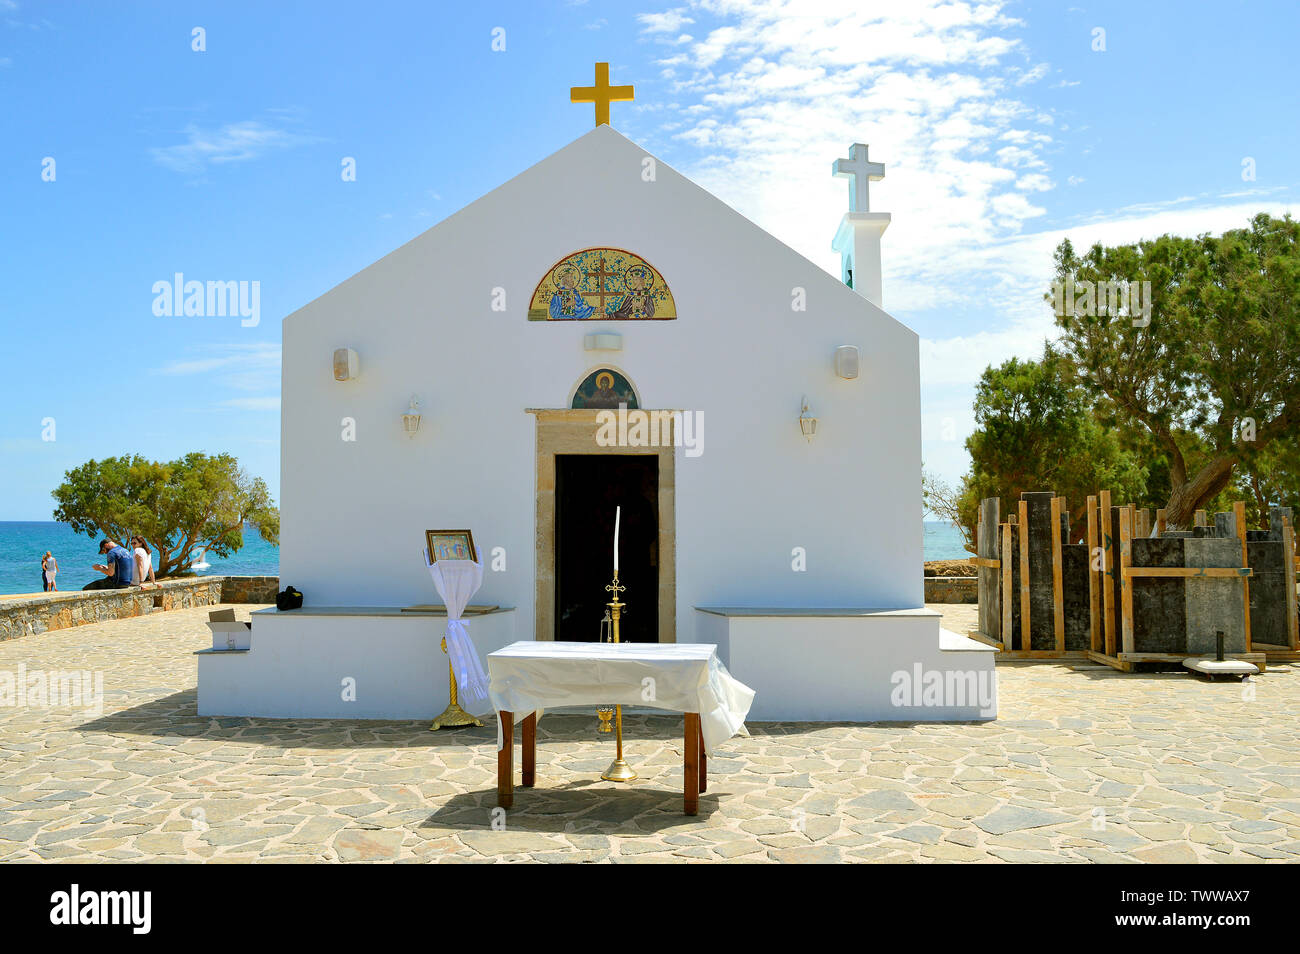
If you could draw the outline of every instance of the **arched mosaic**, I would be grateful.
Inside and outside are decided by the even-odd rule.
[[[555,264],[538,284],[530,301],[528,320],[672,320],[677,317],[674,298],[661,273],[639,256],[626,250],[598,247],[572,253]]]
[[[626,405],[629,410],[638,408],[638,400],[634,388],[624,375],[611,368],[600,368],[588,375],[578,387],[571,402],[572,409],[618,409],[620,405]]]

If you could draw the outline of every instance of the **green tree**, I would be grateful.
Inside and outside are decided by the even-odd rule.
[[[126,541],[131,534],[144,537],[158,556],[158,577],[186,572],[200,547],[224,558],[242,547],[244,523],[254,524],[263,540],[279,544],[279,515],[263,479],[245,476],[233,455],[192,453],[169,463],[149,461],[137,455],[88,462],[65,473],[65,480],[52,494],[57,503],[53,519],[70,524],[76,532]]]
[[[1260,452],[1252,456],[1244,468],[1236,474],[1233,484],[1234,495],[1246,503],[1248,526],[1267,529],[1269,523],[1269,512],[1272,506],[1284,506],[1293,508],[1293,512],[1300,512],[1300,434],[1294,433],[1272,442]]]
[[[973,529],[977,522],[980,499],[1000,496],[1004,509],[1014,507],[1022,492],[1051,490],[1068,499],[1072,539],[1081,540],[1086,530],[1086,496],[1109,488],[1118,500],[1141,501],[1147,475],[1138,455],[1126,447],[1116,429],[1105,425],[1091,396],[1079,383],[1072,362],[1047,347],[1040,362],[1012,359],[984,371],[977,387],[974,408],[976,429],[965,442],[971,457],[971,469],[964,481],[959,506],[962,524]]]
[[[1300,427],[1300,222],[1259,214],[1245,228],[1191,239],[1168,236],[1114,248],[1095,245],[1080,257],[1067,240],[1055,252],[1058,288],[1121,287],[1129,282],[1150,282],[1149,316],[1135,315],[1124,309],[1097,307],[1094,297],[1082,294],[1071,309],[1066,294],[1056,320],[1064,332],[1059,346],[1076,362],[1084,388],[1112,403],[1121,422],[1144,428],[1167,460],[1169,491],[1164,508],[1170,527],[1190,527],[1194,512],[1215,500],[1230,485],[1237,470],[1249,471],[1253,458]]]
[[[926,470],[922,467],[922,501],[924,509],[939,519],[954,524],[962,535],[964,548],[971,553],[976,553],[974,529],[965,522],[961,507],[962,497],[962,488],[954,488],[936,475]]]

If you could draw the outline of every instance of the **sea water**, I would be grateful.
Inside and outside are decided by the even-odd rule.
[[[57,585],[61,591],[80,590],[85,584],[104,577],[92,565],[105,563],[98,551],[101,535],[88,536],[74,532],[69,525],[51,521],[35,522],[0,522],[0,594],[42,593],[41,558],[47,550],[52,552],[58,564]],[[278,575],[279,548],[263,541],[255,528],[245,527],[243,532],[244,546],[224,560],[210,552],[205,560],[212,565],[206,571],[193,571],[198,575]],[[197,561],[202,549],[196,549],[192,554]],[[156,552],[153,556],[155,569],[159,566]]]
[[[103,577],[91,567],[104,561],[98,552],[99,535],[92,537],[76,533],[66,524],[50,521],[36,522],[0,522],[0,594],[40,593],[42,589],[40,563],[46,550],[52,551],[59,565],[58,583],[60,590],[78,590],[87,583]],[[276,576],[279,572],[279,549],[261,539],[254,528],[245,527],[244,546],[225,559],[209,553],[207,560],[212,566],[198,575],[239,575]],[[961,534],[955,525],[939,521],[924,521],[923,526],[924,560],[964,559],[970,555],[963,547]]]

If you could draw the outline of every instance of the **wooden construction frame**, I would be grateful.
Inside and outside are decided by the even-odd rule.
[[[1103,618],[1104,652],[1112,656],[1116,653],[1115,632],[1114,580],[1114,543],[1112,535],[1112,510],[1111,495],[1109,491],[1103,490],[1100,494],[1100,513],[1102,532],[1101,546],[1102,552],[1102,565],[1103,601],[1104,613]]]
[[[1233,504],[1234,523],[1236,534],[1240,542],[1241,554],[1241,564],[1243,568],[1249,567],[1245,506],[1244,502],[1239,501]],[[1245,648],[1248,653],[1252,651],[1250,603],[1250,573],[1248,572],[1243,582]],[[1290,587],[1292,593],[1295,587]]]
[[[1098,531],[1097,496],[1089,495],[1086,502],[1087,515],[1088,577],[1090,615],[1090,651],[1100,650],[1101,623],[1100,602],[1100,586],[1098,580],[1098,572],[1095,566],[1095,556],[1098,551]]]
[[[1032,649],[1029,558],[1029,501],[1022,498],[1004,521],[981,529],[995,534],[996,547],[981,546],[982,555],[968,559],[974,567],[995,570],[993,592],[1000,600],[1000,618],[981,619],[1001,629],[999,633],[970,632],[967,636],[996,650],[998,658],[1014,660],[1089,660],[1127,672],[1144,663],[1174,664],[1203,654],[1189,652],[1167,653],[1137,651],[1134,615],[1134,584],[1141,579],[1241,579],[1243,583],[1245,650],[1227,657],[1251,662],[1263,671],[1267,662],[1300,661],[1300,625],[1294,581],[1286,589],[1288,620],[1287,645],[1260,644],[1251,640],[1249,583],[1255,572],[1249,565],[1245,504],[1233,504],[1233,528],[1241,547],[1241,567],[1134,567],[1133,541],[1139,536],[1163,535],[1168,532],[1167,512],[1162,508],[1154,512],[1131,505],[1112,505],[1111,492],[1103,490],[1086,498],[1088,649],[1067,651],[1065,642],[1064,551],[1063,515],[1068,513],[1066,497],[1053,494],[1050,501],[1050,560],[1052,586],[1054,647],[1046,650]],[[1296,537],[1289,517],[1281,517],[1285,564],[1300,574],[1300,557],[1295,553]],[[1013,636],[1013,607],[1018,584],[1021,634],[1018,640]],[[1197,526],[1211,527],[1206,511],[1196,511]],[[1225,530],[1224,517],[1216,517],[1216,536]]]
[[[1063,560],[1061,536],[1061,516],[1064,499],[1055,495],[1051,501],[1051,557],[1054,612],[1053,616],[1055,647],[1057,653],[1065,652],[1064,609],[1064,598],[1062,568]]]
[[[1019,536],[1021,629],[1020,651],[1032,651],[1031,626],[1029,566],[1029,533],[1028,502],[1022,499],[1018,503],[1019,527]]]
[[[1001,551],[1006,558],[1002,561],[1001,574],[1001,628],[1000,632],[1004,640],[1010,640],[1012,631],[1012,539],[1011,522],[1001,524],[1002,544]],[[997,642],[998,649],[1002,649],[1002,642]]]

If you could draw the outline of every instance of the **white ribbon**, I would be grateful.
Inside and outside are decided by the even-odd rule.
[[[487,701],[489,681],[478,654],[468,634],[468,623],[461,618],[465,607],[482,583],[483,563],[466,560],[430,562],[426,551],[425,561],[434,585],[447,608],[448,617],[445,635],[448,655],[455,675],[459,694],[473,705]]]

